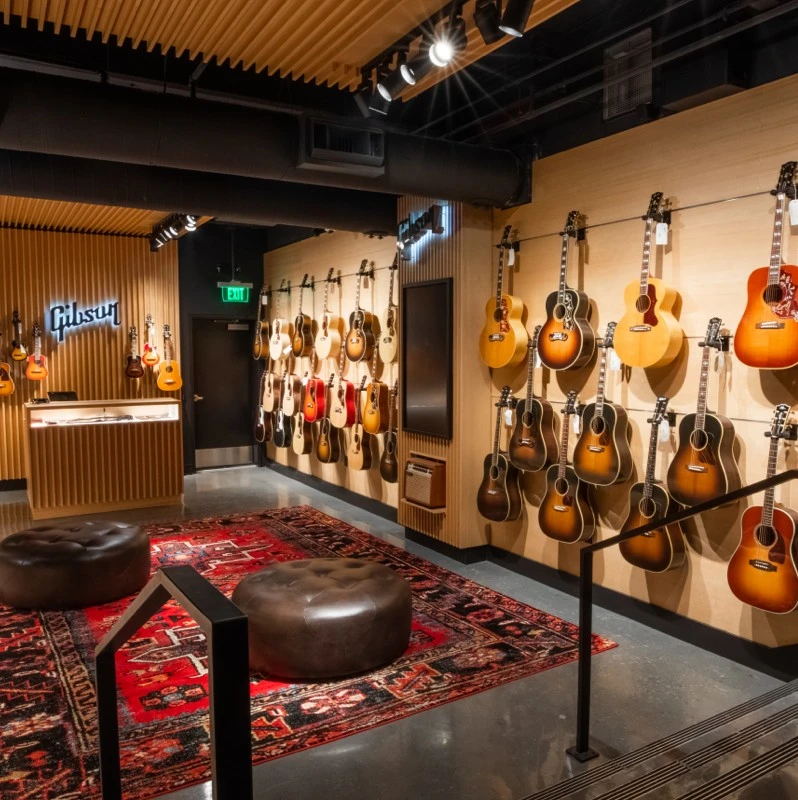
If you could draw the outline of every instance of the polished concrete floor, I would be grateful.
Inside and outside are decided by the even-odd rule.
[[[407,718],[355,736],[255,767],[256,799],[261,800],[354,800],[362,797],[383,800],[516,800],[616,755],[625,753],[777,686],[779,681],[607,611],[596,609],[595,631],[618,642],[619,647],[594,658],[593,746],[604,756],[583,767],[563,753],[574,740],[576,664],[565,665]],[[187,478],[184,507],[117,513],[113,517],[130,521],[187,518],[277,506],[308,504],[480,583],[569,620],[577,621],[577,601],[571,596],[516,575],[490,562],[466,566],[405,540],[399,526],[269,470],[250,467],[206,472]],[[0,493],[0,535],[25,521],[24,493]],[[169,795],[169,800],[195,800],[212,797],[206,784]]]

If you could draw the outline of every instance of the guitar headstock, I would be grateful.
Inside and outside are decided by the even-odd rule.
[[[614,343],[614,335],[617,323],[613,321],[607,324],[603,339],[599,342],[598,346],[607,349],[612,348]]]
[[[723,343],[721,337],[721,330],[722,320],[718,317],[712,317],[709,321],[705,336],[703,341],[699,342],[699,346],[704,347],[711,347],[719,350],[723,348]]]
[[[327,276],[325,280],[325,283],[329,284],[329,283],[333,282],[334,268],[330,267],[332,268],[329,268]]]
[[[644,219],[649,220],[657,219],[663,209],[663,192],[654,192],[651,196],[646,214],[645,214]]]
[[[580,225],[581,215],[578,210],[572,210],[568,214],[564,228],[561,234],[563,237],[567,236],[580,239],[583,237],[584,228]]]
[[[14,310],[12,314],[12,324],[15,326],[20,326],[21,324],[21,319],[18,311]]]
[[[362,259],[358,272],[358,276],[363,277],[366,273],[368,263],[368,259]]]
[[[776,188],[770,192],[775,195],[780,194],[785,194],[789,199],[796,199],[796,184],[798,169],[798,162],[794,161],[788,161],[781,166]]]
[[[164,339],[168,341],[171,337],[171,332],[170,327],[168,324],[164,324],[163,329],[163,335]]]
[[[498,247],[503,248],[508,248],[510,244],[510,237],[512,229],[512,225],[506,225],[503,231],[501,240]]]
[[[563,415],[571,415],[576,414],[578,409],[577,394],[576,390],[571,390],[567,395],[563,410]]]
[[[659,426],[667,413],[667,407],[669,400],[669,398],[665,396],[659,396],[656,401],[653,416],[646,421],[654,426]]]
[[[790,406],[787,404],[778,404],[775,409],[770,431],[766,434],[770,439],[785,438],[791,438],[790,426],[787,426],[787,421],[790,411]]]
[[[502,389],[499,401],[495,404],[497,408],[501,409],[507,407],[509,403],[509,399],[511,394],[511,388],[509,385],[505,385]]]
[[[398,394],[398,380],[396,380],[392,388],[390,393],[392,397],[396,397]]]
[[[334,382],[335,376],[335,374],[331,372],[328,378],[327,384],[326,384],[328,388],[332,388]],[[364,379],[365,381],[365,376]]]
[[[34,322],[32,326],[32,334],[35,340],[36,339],[41,337],[41,330],[37,322]]]
[[[137,329],[135,325],[129,327],[129,337],[131,341],[134,341],[137,337]]]

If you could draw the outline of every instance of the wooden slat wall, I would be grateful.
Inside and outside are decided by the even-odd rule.
[[[624,285],[639,279],[643,234],[642,216],[652,192],[663,191],[681,211],[674,213],[670,245],[651,256],[655,274],[676,288],[682,295],[681,322],[688,339],[673,365],[656,371],[633,370],[627,381],[618,373],[610,373],[607,396],[629,409],[637,476],[643,476],[649,427],[646,422],[657,394],[666,394],[677,413],[695,412],[701,357],[700,341],[711,316],[719,315],[733,332],[746,302],[745,284],[750,271],[769,262],[774,201],[767,193],[775,184],[781,163],[798,158],[798,78],[793,77],[535,162],[532,204],[494,215],[494,238],[499,238],[503,225],[512,223],[523,241],[519,260],[508,289],[523,298],[529,311],[528,330],[543,319],[545,295],[557,289],[561,227],[570,208],[581,209],[590,225],[603,225],[588,231],[586,245],[569,273],[570,283],[584,289],[593,300],[593,320],[599,331],[622,314]],[[798,642],[796,615],[769,616],[738,603],[727,586],[726,565],[739,540],[739,507],[715,511],[688,528],[688,565],[659,577],[631,568],[614,547],[597,555],[596,579],[600,584],[735,634],[769,645]],[[710,375],[709,406],[732,418],[737,434],[744,483],[764,477],[769,426],[776,402],[798,403],[798,371],[764,372],[748,368],[731,356]],[[546,484],[541,473],[526,476],[526,509],[521,521],[491,527],[491,544],[574,574],[578,572],[578,547],[559,545],[540,533],[536,512]],[[595,362],[580,371],[560,373],[537,370],[536,385],[560,409],[568,389],[577,389],[583,403],[595,398],[597,370]],[[623,522],[628,509],[628,484],[590,492],[601,518],[597,539],[611,536]],[[494,396],[505,382],[523,392],[524,367],[493,374]],[[658,475],[664,477],[677,443],[675,437],[659,447]],[[793,445],[780,449],[779,469],[798,464],[798,449]],[[785,241],[785,261],[798,263],[798,228]],[[777,489],[777,500],[798,508],[798,485]],[[729,202],[712,202],[759,192],[763,194]],[[483,370],[474,347],[473,364]]]
[[[160,394],[151,371],[138,382],[127,379],[122,371],[128,346],[128,326],[135,324],[142,335],[145,313],[153,313],[158,328],[166,321],[172,328],[175,350],[179,354],[179,303],[176,247],[167,247],[152,255],[145,239],[123,237],[0,229],[0,330],[4,331],[0,347],[4,360],[12,337],[11,318],[13,309],[18,309],[23,320],[26,345],[31,345],[30,328],[35,320],[44,328],[46,314],[52,304],[76,301],[82,307],[119,299],[121,324],[118,328],[103,325],[67,332],[62,344],[45,331],[42,351],[49,359],[49,378],[36,384],[24,379],[20,364],[12,367],[17,390],[10,398],[0,398],[0,481],[25,477],[23,450],[23,403],[52,390],[75,390],[81,400],[150,397]]]

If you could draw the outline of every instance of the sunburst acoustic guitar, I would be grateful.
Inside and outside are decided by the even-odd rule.
[[[261,289],[258,296],[258,302],[257,319],[255,323],[255,330],[253,344],[253,359],[258,360],[266,358],[268,354],[268,344],[270,336],[270,326],[267,313],[268,303],[268,299],[271,293],[271,287],[264,285]]]
[[[347,464],[350,469],[358,471],[369,470],[372,465],[372,451],[371,446],[372,436],[365,429],[361,419],[361,407],[360,396],[365,390],[366,375],[364,376],[357,391],[356,408],[356,417],[355,422],[350,431],[350,440],[347,452]]]
[[[331,424],[329,414],[330,404],[326,402],[325,406],[328,412],[321,418],[316,446],[316,454],[319,461],[323,463],[337,463],[340,458],[340,446],[339,429],[335,427]],[[326,387],[329,390],[332,386],[334,378],[331,374]]]
[[[314,339],[312,333],[312,323],[311,319],[307,314],[303,313],[303,300],[305,289],[313,289],[312,285],[308,283],[308,274],[305,274],[299,288],[299,306],[297,315],[294,322],[293,334],[291,342],[293,356],[297,358],[308,356],[312,351]]]
[[[9,363],[4,361],[0,360],[0,397],[6,397],[12,395],[15,390],[15,385],[11,375],[11,368]],[[0,337],[3,335],[0,331]]]
[[[25,372],[25,376],[28,380],[35,381],[41,381],[46,379],[48,375],[47,358],[41,353],[41,330],[36,322],[31,329],[34,342],[34,353],[28,357],[28,363]]]
[[[346,336],[345,345],[346,356],[353,362],[371,359],[376,344],[376,340],[373,330],[373,313],[362,308],[360,304],[361,288],[364,277],[373,278],[373,265],[367,269],[369,261],[365,258],[361,263],[357,276],[357,284],[355,310],[350,314],[349,323],[349,329]]]
[[[389,414],[388,429],[384,434],[383,453],[380,460],[379,468],[382,479],[389,483],[396,483],[398,479],[397,440],[397,433],[395,419],[395,406],[397,402],[398,392],[398,380],[392,388],[389,400]]]

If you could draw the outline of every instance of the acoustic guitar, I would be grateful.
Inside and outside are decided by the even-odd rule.
[[[775,486],[766,490],[763,505],[749,507],[743,514],[741,522],[741,542],[728,564],[728,581],[733,594],[742,602],[767,612],[779,614],[790,613],[798,608],[798,556],[796,544],[796,527],[798,523],[798,512],[774,503]],[[766,434],[770,437],[767,477],[775,476],[780,439],[794,439],[794,426],[786,426],[789,406],[782,404],[776,407],[770,432]]]
[[[163,337],[164,357],[159,365],[157,381],[157,385],[160,390],[172,392],[179,391],[182,387],[182,379],[178,363],[173,357],[170,325],[163,325]]]
[[[558,463],[549,467],[546,475],[547,489],[539,509],[538,519],[541,529],[545,535],[562,543],[574,543],[591,539],[595,531],[595,516],[587,497],[587,485],[580,480],[567,459],[571,417],[579,413],[576,392],[572,390],[568,395],[563,410],[563,419]]]
[[[580,480],[592,485],[605,486],[627,480],[631,473],[633,464],[628,442],[628,416],[624,408],[606,399],[605,394],[608,352],[612,348],[616,322],[609,322],[604,337],[599,343],[600,351],[600,365],[596,401],[587,405],[582,412],[582,431],[574,449],[573,462],[575,473]]]
[[[155,367],[160,362],[160,357],[155,336],[155,324],[152,315],[147,314],[145,318],[145,337],[144,352],[142,358],[142,362],[147,366],[151,368]]]
[[[388,304],[381,328],[379,347],[380,356],[384,364],[395,362],[398,351],[398,307],[393,301],[395,277],[398,267],[398,253],[392,265],[389,267],[390,275]]]
[[[395,419],[395,407],[398,395],[398,381],[396,381],[390,393],[389,404],[388,429],[385,433],[382,454],[379,467],[381,476],[387,483],[396,483],[398,479],[398,463],[396,454],[397,450],[397,433]]]
[[[28,357],[28,363],[25,372],[25,376],[28,380],[35,381],[42,381],[48,377],[47,359],[41,352],[41,330],[36,322],[32,327],[32,334],[34,342],[34,353]]]
[[[325,415],[326,411],[326,385],[323,379],[314,375],[312,370],[305,385],[303,408],[304,418],[306,422],[311,423],[315,422]]]
[[[329,300],[329,290],[330,284],[340,283],[340,278],[333,278],[334,269],[330,268],[325,282],[324,305],[322,314],[319,320],[319,325],[314,344],[316,354],[319,359],[336,358],[341,350],[343,337],[341,331],[343,326],[341,318],[331,312],[328,306]]]
[[[281,406],[287,417],[293,417],[296,412],[302,410],[302,379],[297,375],[293,373],[289,373],[287,365],[283,377],[282,387],[283,391]]]
[[[299,307],[297,315],[295,319],[291,346],[293,354],[296,358],[307,356],[312,352],[313,345],[312,326],[310,317],[302,311],[303,303],[304,289],[313,287],[308,282],[308,275],[305,274],[299,288]]]
[[[129,331],[129,353],[127,357],[124,372],[126,376],[131,379],[139,379],[143,376],[145,372],[141,357],[138,348],[138,336],[136,326],[130,326]]]
[[[528,357],[526,394],[525,398],[516,402],[515,409],[515,424],[508,447],[509,460],[518,470],[534,472],[539,471],[553,460],[557,449],[557,443],[554,428],[554,418],[551,404],[543,398],[537,398],[534,393],[534,376],[537,342],[541,328],[538,324],[528,342]]]
[[[339,370],[336,377],[331,399],[330,422],[335,428],[340,429],[351,427],[354,423],[356,414],[355,404],[356,400],[356,389],[354,384],[343,377],[344,361],[344,351],[342,347],[340,354]]]
[[[662,366],[673,360],[679,354],[684,334],[672,311],[679,295],[675,290],[650,274],[651,239],[655,224],[670,221],[670,213],[663,201],[663,193],[657,192],[651,195],[648,209],[644,217],[645,227],[643,254],[640,280],[629,283],[624,292],[625,313],[619,321],[615,341],[615,349],[623,363],[628,366],[645,368]]]
[[[501,241],[497,246],[499,252],[496,291],[495,297],[487,301],[485,312],[485,323],[480,335],[479,346],[480,357],[488,367],[496,369],[520,363],[524,358],[528,336],[522,320],[524,309],[523,301],[518,297],[504,293],[504,281],[505,255],[509,253],[510,267],[514,261],[515,251],[510,241],[511,226],[507,225],[504,229]]]
[[[545,306],[547,318],[541,329],[538,344],[539,357],[544,366],[554,370],[578,368],[590,361],[595,348],[595,335],[589,323],[590,301],[586,293],[569,287],[567,283],[567,273],[569,253],[569,243],[572,238],[578,241],[584,240],[584,227],[578,227],[580,216],[579,211],[571,211],[568,215],[564,229],[561,234],[562,240],[559,288],[548,295]]]
[[[368,262],[365,258],[361,263],[357,276],[357,284],[355,309],[349,317],[349,330],[346,337],[345,346],[346,355],[349,360],[355,362],[371,359],[376,343],[373,327],[373,314],[361,308],[360,301],[362,280],[366,276],[373,278],[373,264],[370,270],[366,269]]]
[[[253,359],[260,360],[267,357],[268,350],[268,344],[270,336],[270,325],[267,316],[268,298],[271,293],[271,287],[264,285],[261,289],[258,296],[258,306],[257,319],[255,323],[255,329],[253,345]]]
[[[276,447],[282,449],[286,449],[291,446],[293,435],[293,419],[281,407],[276,411],[274,425],[273,442]]]
[[[739,470],[733,454],[735,431],[732,422],[725,416],[707,411],[707,396],[711,353],[723,347],[721,336],[721,318],[713,317],[709,322],[705,337],[699,344],[703,349],[699,387],[697,412],[685,415],[679,426],[678,432],[679,444],[667,474],[667,485],[672,499],[683,505],[691,506],[725,494],[742,486]]]
[[[749,277],[747,288],[747,305],[734,337],[735,354],[746,365],[762,369],[786,369],[798,364],[798,266],[782,264],[783,224],[786,200],[796,198],[796,174],[798,163],[791,160],[782,166],[776,188],[771,193],[777,197],[772,238],[770,265],[754,270]]]
[[[385,383],[380,381],[373,377],[368,386],[366,404],[362,414],[364,430],[370,434],[382,433],[388,429],[389,390]],[[375,349],[371,375],[376,377],[377,358]]]
[[[311,425],[308,421],[303,410],[299,410],[294,414],[293,421],[293,432],[291,448],[296,455],[307,455],[312,451],[313,447],[312,429]]]
[[[651,425],[645,480],[634,484],[630,492],[630,510],[620,532],[624,533],[644,525],[653,520],[662,519],[670,512],[671,500],[665,487],[655,481],[658,432],[667,410],[668,397],[661,396],[657,399],[653,416],[647,420]],[[685,543],[681,527],[678,523],[662,527],[620,543],[619,548],[623,557],[634,566],[652,572],[662,572],[682,565],[685,560]]]
[[[14,337],[12,341],[11,360],[18,362],[26,361],[28,357],[28,353],[22,339],[22,322],[20,317],[18,311],[14,310],[12,316],[12,325],[14,333]]]
[[[264,409],[263,402],[267,374],[265,370],[261,376],[259,384],[259,396],[260,400],[256,415],[255,431],[254,432],[256,442],[260,444],[271,440],[272,432],[272,415]]]
[[[283,294],[290,293],[290,285],[286,286],[286,280],[283,279],[278,290],[276,316],[271,325],[271,337],[269,341],[269,353],[270,357],[273,361],[278,362],[285,360],[292,351],[292,340],[290,334],[290,325],[288,321],[280,316],[281,312],[281,298]]]
[[[0,397],[6,397],[12,395],[15,390],[15,385],[11,375],[11,368],[9,363],[4,361],[0,361]],[[0,337],[2,337],[2,332],[0,332]]]
[[[522,511],[522,500],[520,488],[520,473],[510,462],[506,453],[500,450],[500,441],[501,421],[504,409],[508,407],[510,394],[510,386],[504,386],[499,400],[496,404],[496,418],[492,452],[485,457],[483,468],[483,478],[477,493],[477,506],[480,514],[488,520],[502,522],[518,519]]]
[[[364,428],[361,418],[361,408],[360,395],[365,389],[366,376],[364,376],[357,391],[356,408],[356,419],[350,433],[350,441],[347,453],[347,461],[349,468],[359,471],[371,469],[372,464],[371,435]]]
[[[283,388],[281,375],[274,371],[274,365],[269,358],[269,366],[268,370],[265,374],[265,380],[262,395],[262,402],[264,409],[267,413],[272,413],[281,401]]]
[[[323,463],[337,463],[340,458],[340,449],[339,430],[331,425],[329,415],[329,405],[326,405],[328,412],[322,417],[319,430],[316,447],[316,454],[319,461]],[[327,389],[332,388],[333,378],[331,374],[327,384]]]

